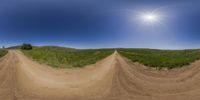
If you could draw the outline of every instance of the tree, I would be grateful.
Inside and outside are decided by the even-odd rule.
[[[31,50],[32,49],[32,45],[30,44],[28,44],[24,43],[23,45],[22,43],[21,49],[26,50]]]

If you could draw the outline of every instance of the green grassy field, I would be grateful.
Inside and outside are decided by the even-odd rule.
[[[187,65],[196,60],[200,59],[200,51],[199,49],[189,50],[164,50],[146,49],[118,49],[118,52],[125,57],[133,61],[134,62],[139,62],[147,66],[159,68],[160,69],[165,68],[170,69],[183,66],[183,65]]]
[[[82,67],[86,65],[93,64],[98,61],[110,55],[114,52],[114,49],[79,49],[67,48],[52,46],[46,46],[44,47],[34,47],[33,50],[23,50],[24,53],[28,56],[41,63],[44,63],[52,66],[58,68],[65,68]],[[146,49],[117,49],[120,54],[125,57],[133,61],[134,62],[138,62],[150,67],[155,67],[159,69],[165,68],[170,69],[180,67],[187,65],[196,60],[200,59],[200,49],[188,50],[166,50]]]
[[[7,54],[7,51],[2,49],[0,49],[0,57],[1,57]]]
[[[39,63],[44,63],[52,66],[58,68],[69,68],[78,67],[82,67],[86,65],[93,64],[98,61],[110,55],[115,51],[111,49],[84,49],[84,50],[69,48],[58,47],[50,46],[46,46],[44,47],[35,47],[31,50],[23,50],[23,51],[25,54],[26,55],[37,61],[41,62]]]

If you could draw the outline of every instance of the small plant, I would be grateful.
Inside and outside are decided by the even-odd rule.
[[[24,43],[21,47],[22,50],[31,50],[33,48],[31,44],[28,44]]]
[[[7,54],[8,52],[8,51],[4,49],[0,49],[0,57],[1,57]]]

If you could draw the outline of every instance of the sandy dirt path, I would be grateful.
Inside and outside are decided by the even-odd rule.
[[[104,59],[100,61],[95,64],[86,66],[86,67],[78,69],[55,69],[50,67],[46,65],[40,64],[27,58],[23,53],[17,50],[10,50],[8,54],[2,58],[0,58],[0,100],[200,100],[200,61],[197,61],[188,66],[181,68],[168,71],[160,71],[146,67],[138,63],[133,63],[122,57],[116,52]]]

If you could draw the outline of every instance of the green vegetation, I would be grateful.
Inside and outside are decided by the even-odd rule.
[[[0,49],[0,57],[1,57],[7,54],[8,51],[3,49]]]
[[[189,50],[164,50],[146,49],[118,49],[118,52],[122,55],[126,57],[134,62],[139,62],[147,66],[154,67],[158,68],[159,69],[165,68],[170,69],[177,67],[181,67],[181,66],[190,64],[190,63],[195,61],[196,60],[200,59],[200,51],[199,49]]]
[[[54,46],[45,46],[43,47],[35,47],[34,46],[32,50],[22,50],[26,55],[41,63],[44,63],[52,66],[58,68],[65,68],[82,67],[86,65],[93,64],[99,60],[100,60],[110,55],[114,52],[114,49],[80,49],[66,48]],[[182,67],[183,65],[187,65],[196,60],[200,59],[200,49],[182,50],[166,50],[146,49],[117,49],[120,54],[125,57],[133,61],[134,62],[138,62],[151,67],[155,67],[159,69],[165,68],[170,69],[178,67]]]
[[[31,50],[33,48],[31,44],[24,44],[26,43],[22,44],[21,49],[24,50]]]
[[[44,47],[33,47],[33,49],[31,50],[22,50],[25,54],[26,55],[37,61],[41,62],[39,63],[44,63],[52,66],[58,68],[69,68],[78,67],[82,67],[86,65],[93,64],[99,60],[100,60],[110,55],[115,51],[111,49],[79,49],[67,48],[52,46],[46,46]]]

